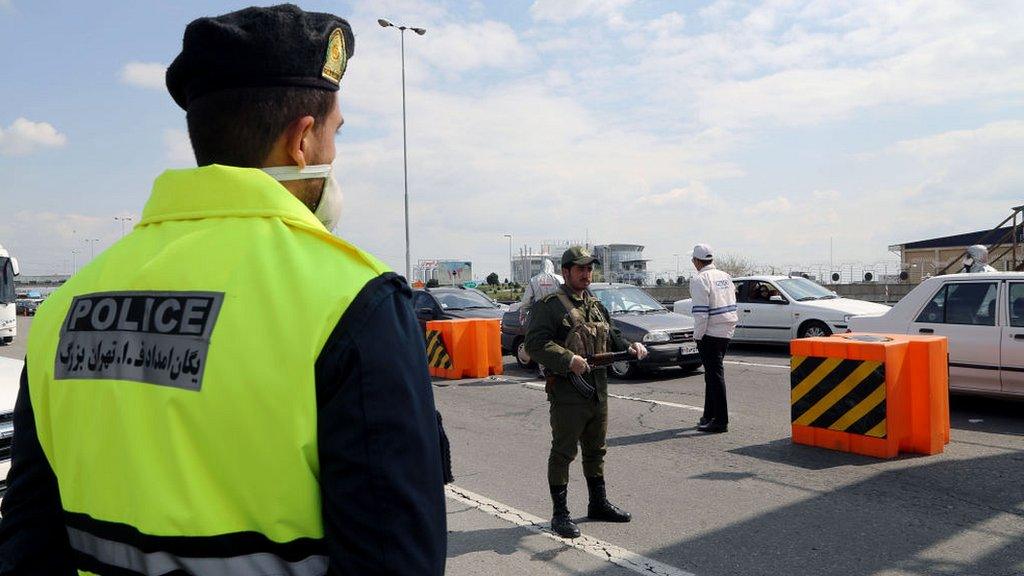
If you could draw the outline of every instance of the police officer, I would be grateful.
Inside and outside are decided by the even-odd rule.
[[[692,263],[698,272],[690,281],[690,291],[692,299],[692,313],[695,323],[694,335],[704,368],[705,390],[704,412],[698,423],[697,430],[704,433],[725,433],[728,428],[728,415],[724,368],[724,358],[731,339],[734,335],[738,319],[734,285],[730,276],[715,266],[712,248],[705,244],[697,244],[692,251]],[[765,301],[770,300],[770,293],[766,291],[764,295]]]
[[[613,328],[607,311],[589,291],[594,263],[601,264],[587,249],[575,245],[562,255],[561,266],[565,282],[560,290],[546,297],[533,307],[526,336],[527,353],[545,367],[549,376],[547,389],[552,433],[552,444],[548,462],[548,480],[553,503],[552,530],[562,537],[573,538],[580,536],[580,530],[571,518],[567,503],[569,465],[576,456],[578,444],[582,449],[582,462],[589,492],[588,518],[616,522],[630,522],[630,514],[611,504],[606,497],[604,470],[608,409],[606,368],[589,366],[585,357],[598,353],[629,350],[641,360],[648,353],[641,343],[630,344]],[[597,392],[589,399],[568,381],[570,372],[580,376]]]
[[[206,575],[443,574],[446,550],[445,512],[438,431],[422,340],[405,281],[373,257],[331,234],[339,216],[340,194],[331,173],[335,134],[342,124],[337,95],[355,41],[348,22],[336,16],[286,5],[245,10],[192,22],[185,30],[182,50],[167,71],[167,89],[185,111],[198,169],[167,171],[157,179],[138,226],[52,294],[35,317],[14,417],[13,463],[0,526],[0,574],[187,574]]]

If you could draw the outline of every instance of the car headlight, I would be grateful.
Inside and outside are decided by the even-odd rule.
[[[853,315],[852,314],[848,314],[843,316],[843,322],[844,324],[848,324],[850,319]]]
[[[667,332],[659,331],[653,331],[646,334],[642,339],[644,343],[662,343],[670,341],[670,337]]]

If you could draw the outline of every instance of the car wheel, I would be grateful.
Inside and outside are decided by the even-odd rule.
[[[520,368],[527,369],[535,368],[536,364],[530,357],[525,348],[525,341],[521,338],[517,338],[514,342],[513,346],[517,363]]]
[[[683,372],[688,374],[696,372],[702,365],[699,361],[695,363],[682,363],[678,366],[683,370]]]
[[[610,374],[614,377],[620,379],[629,379],[638,375],[639,371],[634,363],[626,361],[616,362],[611,364],[608,369]]]
[[[13,342],[14,337],[12,336],[10,337],[6,337],[2,338],[2,340],[5,345],[10,343]]]
[[[824,322],[816,321],[809,321],[802,325],[798,334],[798,338],[823,337],[827,337],[832,335],[832,331]]]

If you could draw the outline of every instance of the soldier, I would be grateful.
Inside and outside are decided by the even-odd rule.
[[[611,504],[607,499],[603,472],[608,411],[606,368],[589,366],[585,357],[609,351],[629,351],[640,360],[648,354],[641,343],[629,343],[613,328],[607,310],[588,290],[594,265],[601,263],[584,248],[575,246],[562,255],[562,272],[565,282],[561,289],[535,304],[531,313],[526,338],[527,353],[545,367],[548,376],[546,390],[550,404],[550,420],[552,431],[552,445],[548,462],[548,479],[553,502],[552,530],[562,537],[573,538],[580,536],[579,528],[572,520],[567,506],[568,465],[575,459],[578,443],[582,448],[582,463],[589,490],[588,519],[616,522],[630,522],[630,514]],[[579,375],[596,393],[588,399],[570,381],[570,374]]]

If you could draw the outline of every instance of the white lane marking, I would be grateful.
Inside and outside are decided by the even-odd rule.
[[[663,576],[695,576],[694,574],[640,555],[584,534],[575,539],[562,538],[550,531],[550,524],[540,518],[456,486],[450,484],[445,486],[446,496],[454,500],[521,527],[538,534],[545,536],[562,544],[575,548],[619,566],[640,574]]]
[[[725,364],[739,365],[752,366],[763,367],[780,368],[789,369],[791,365],[783,365],[763,363],[757,363],[726,360],[722,362]]]
[[[693,406],[689,405],[643,398],[613,394],[608,394],[609,397],[631,401],[656,404],[669,407],[680,408],[702,412],[704,411],[704,407]],[[526,383],[524,386],[535,389],[543,390],[545,386],[543,384],[535,383]]]

